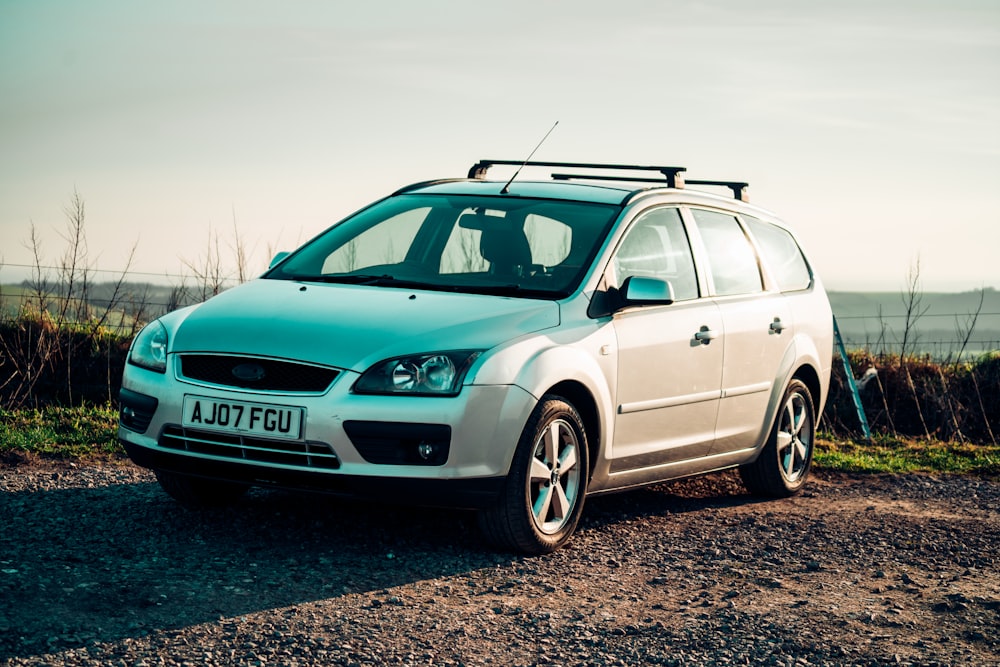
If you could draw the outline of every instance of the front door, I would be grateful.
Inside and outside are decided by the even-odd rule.
[[[715,302],[698,300],[689,303],[636,309],[616,315],[614,323],[619,345],[619,361],[616,426],[612,450],[612,472],[649,467],[704,456],[710,451],[714,438],[723,370],[723,321]]]
[[[723,320],[717,305],[712,299],[702,298],[688,237],[679,212],[674,206],[651,210],[638,218],[624,238],[608,271],[608,283],[620,286],[628,276],[646,276],[668,281],[674,289],[674,304],[628,307],[615,314],[613,324],[618,340],[618,372],[616,398],[616,425],[611,451],[611,472],[642,469],[706,455],[713,444],[723,370]]]

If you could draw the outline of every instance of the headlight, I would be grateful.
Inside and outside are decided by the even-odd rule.
[[[388,394],[453,396],[458,394],[466,373],[481,351],[461,351],[443,352],[394,358],[380,362],[366,371],[354,386],[354,392],[365,394]]]
[[[132,364],[151,370],[163,373],[166,369],[167,333],[163,325],[157,320],[146,325],[139,333],[132,344],[128,360]]]

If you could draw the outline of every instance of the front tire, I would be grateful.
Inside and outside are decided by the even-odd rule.
[[[581,417],[572,405],[559,397],[547,395],[536,406],[521,435],[504,488],[496,505],[479,513],[479,526],[485,537],[496,546],[528,555],[537,555],[554,551],[567,542],[575,531],[583,508],[589,474],[589,456],[587,436]]]
[[[749,491],[754,494],[775,497],[787,497],[795,494],[804,486],[811,468],[815,439],[816,422],[814,404],[808,388],[801,380],[793,379],[786,389],[774,426],[767,442],[755,462],[740,467],[741,478]]]
[[[197,509],[229,505],[236,501],[246,493],[248,486],[243,484],[207,479],[161,470],[154,470],[157,480],[164,491],[182,505],[190,509]]]

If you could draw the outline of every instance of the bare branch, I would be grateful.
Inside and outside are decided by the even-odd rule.
[[[960,345],[954,364],[956,370],[962,360],[965,352],[975,329],[985,301],[985,289],[979,289],[979,302],[974,312],[967,314],[966,319],[964,323],[959,323],[957,315],[955,320],[956,332]]]
[[[910,343],[914,344],[920,339],[915,326],[930,307],[923,305],[923,295],[920,282],[920,260],[919,256],[907,271],[907,279],[906,290],[901,296],[904,308],[904,326],[903,335],[900,347],[900,364],[905,366],[907,361]]]

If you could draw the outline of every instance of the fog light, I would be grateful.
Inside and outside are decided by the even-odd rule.
[[[435,452],[436,448],[434,444],[430,443],[422,442],[417,447],[417,451],[419,455],[422,459],[427,460],[431,459]]]

